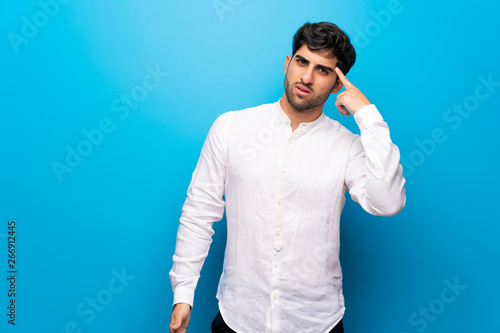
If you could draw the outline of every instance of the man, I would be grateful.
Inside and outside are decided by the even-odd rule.
[[[174,305],[170,327],[170,332],[186,332],[198,277],[211,242],[213,222],[221,220],[226,207],[227,227],[227,241],[223,270],[217,293],[220,311],[212,324],[212,332],[260,333],[265,332],[343,332],[342,319],[345,310],[342,292],[342,276],[339,261],[339,223],[346,192],[370,214],[388,216],[397,214],[405,204],[404,181],[398,148],[391,142],[388,127],[375,106],[344,76],[355,62],[355,51],[346,34],[334,24],[322,22],[302,26],[294,36],[292,56],[288,55],[285,61],[285,92],[278,102],[244,110],[225,113],[214,122],[205,142],[189,188],[180,223],[170,276],[174,292]],[[343,86],[347,89],[337,96],[336,105],[343,116],[353,114],[362,136],[355,135],[321,112],[329,94],[336,94]]]

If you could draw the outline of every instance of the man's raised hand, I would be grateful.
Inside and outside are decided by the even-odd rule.
[[[355,114],[357,111],[365,106],[372,104],[362,92],[357,88],[349,81],[338,67],[336,67],[335,71],[339,79],[346,90],[337,95],[337,99],[335,104],[339,110],[340,113],[349,117],[350,113]]]

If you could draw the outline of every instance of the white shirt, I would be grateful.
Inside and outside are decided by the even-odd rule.
[[[405,194],[399,150],[391,141],[388,127],[374,105],[369,105],[356,112],[354,117],[360,128],[361,136],[353,134],[339,123],[323,114],[315,121],[301,124],[292,133],[291,122],[277,102],[249,109],[224,113],[214,122],[205,142],[188,190],[188,195],[183,207],[170,277],[174,293],[174,304],[181,302],[193,305],[194,292],[204,260],[207,256],[213,233],[212,224],[222,218],[225,207],[227,220],[227,241],[223,269],[218,288],[217,296],[221,313],[227,325],[237,332],[245,333],[278,332],[329,332],[341,319],[345,310],[342,289],[342,275],[339,259],[339,223],[346,192],[368,212],[375,215],[395,215],[402,209],[405,203]]]

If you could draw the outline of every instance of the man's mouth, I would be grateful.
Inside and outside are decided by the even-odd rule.
[[[296,85],[295,88],[296,92],[300,95],[303,96],[307,96],[311,94],[311,91],[305,87],[300,85]]]

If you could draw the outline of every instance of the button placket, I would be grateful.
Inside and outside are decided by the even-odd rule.
[[[281,251],[283,245],[281,232],[283,213],[283,208],[285,205],[284,198],[286,189],[287,179],[287,172],[291,159],[293,153],[294,145],[294,140],[293,136],[288,140],[280,165],[280,172],[278,178],[278,188],[276,201],[276,205],[273,229],[274,233],[273,238],[273,243],[275,251]]]

